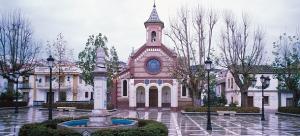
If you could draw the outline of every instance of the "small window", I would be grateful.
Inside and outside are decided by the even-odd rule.
[[[85,98],[88,98],[89,93],[87,92],[85,92]]]
[[[156,40],[156,33],[157,32],[153,31],[151,33],[151,42],[155,42]]]
[[[233,89],[233,78],[231,78],[231,89]]]
[[[70,76],[68,76],[67,79],[67,81],[70,81]]]
[[[91,92],[91,100],[93,100],[93,92]]]
[[[228,83],[227,89],[228,88],[230,88],[230,80],[229,78],[227,83]]]
[[[38,82],[41,83],[42,81],[41,77],[40,79],[39,77]]]
[[[187,97],[188,95],[187,91],[188,93],[188,91],[187,87],[184,85],[182,85],[181,90],[181,96],[183,97]]]
[[[122,96],[127,96],[127,80],[123,80],[123,89],[122,87],[123,91],[122,94],[124,95]]]
[[[264,105],[269,105],[269,96],[264,96]]]
[[[82,84],[82,78],[83,77],[79,76],[79,83]]]

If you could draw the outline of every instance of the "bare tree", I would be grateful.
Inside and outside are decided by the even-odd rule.
[[[247,95],[248,89],[251,84],[251,80],[257,71],[255,67],[261,64],[264,51],[263,48],[264,45],[263,42],[264,35],[261,29],[254,30],[254,34],[250,36],[250,25],[248,17],[244,14],[242,18],[242,23],[240,24],[235,20],[235,16],[230,12],[226,12],[224,15],[224,22],[225,26],[223,31],[221,33],[221,44],[220,42],[221,55],[219,63],[224,67],[228,69],[233,76],[235,82],[239,88],[239,90],[241,93],[241,106],[247,106]]]
[[[57,69],[58,72],[54,74],[56,74],[58,78],[58,92],[62,91],[61,90],[61,87],[62,85],[66,74],[63,68],[67,67],[71,68],[70,67],[74,66],[73,59],[73,50],[68,48],[67,47],[67,43],[62,34],[63,33],[59,33],[56,39],[52,44],[48,42],[47,44],[48,48],[48,54],[51,55],[56,59],[54,68]]]
[[[32,34],[33,34],[30,23],[28,19],[24,17],[20,11],[16,11],[6,14],[1,14],[0,19],[0,62],[1,76],[8,80],[8,93],[12,95],[13,93],[13,85],[14,81],[8,77],[10,73],[20,72],[20,76],[25,75],[32,71],[36,65],[36,57],[39,52],[39,48],[35,42],[33,42]]]
[[[201,90],[203,90],[203,85],[205,82],[205,73],[204,68],[205,52],[208,51],[207,55],[208,55],[211,47],[214,27],[217,22],[217,14],[212,10],[206,10],[199,6],[192,12],[196,14],[192,14],[185,8],[181,8],[178,13],[177,17],[171,21],[170,28],[169,32],[166,34],[171,40],[174,44],[178,56],[178,60],[176,64],[170,70],[173,76],[189,89],[189,93],[192,99],[193,106],[195,104],[194,100],[197,94],[200,99],[201,97]]]

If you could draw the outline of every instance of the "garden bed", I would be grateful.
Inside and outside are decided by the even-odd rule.
[[[278,110],[278,112],[285,113],[296,114],[300,115],[300,107],[279,107]]]
[[[0,101],[0,108],[9,107],[15,107],[16,103],[17,102],[10,102],[4,101]],[[18,105],[18,107],[23,107],[27,106],[28,103],[27,102],[23,102],[23,100],[21,103],[21,101],[17,103]]]
[[[167,136],[168,134],[168,128],[163,124],[162,123],[151,120],[138,120],[138,126],[137,128],[115,129],[103,129],[95,132],[90,135],[94,136],[125,136]],[[45,121],[40,123],[36,123],[26,124],[22,126],[19,132],[19,136],[82,136],[78,132],[68,129],[57,128],[57,124],[67,121],[72,120],[74,120],[74,118],[61,118],[59,119],[55,119],[51,121]],[[87,119],[88,117],[84,116],[86,117],[80,117],[75,119]]]
[[[53,103],[52,107],[54,108],[61,107],[76,107],[76,109],[91,110],[94,108],[94,104],[90,102],[55,102],[57,103]],[[107,108],[107,110],[111,110],[115,108],[114,107],[113,105],[108,105]],[[45,103],[41,106],[44,108],[48,108],[49,105],[46,103]]]
[[[237,113],[259,113],[260,111],[261,110],[257,107],[211,107],[211,112],[224,111],[235,111]],[[207,107],[188,107],[184,109],[184,112],[189,113],[197,112],[202,113],[206,113],[207,111]]]

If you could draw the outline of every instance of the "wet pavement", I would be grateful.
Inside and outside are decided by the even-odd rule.
[[[167,111],[159,111],[155,110],[143,111],[129,111],[127,110],[119,111],[113,116],[125,118],[133,118],[150,119],[162,122],[168,127],[170,136],[184,136],[219,135],[286,135],[300,135],[300,117],[293,117],[270,114],[266,114],[266,121],[261,121],[259,116],[252,115],[232,116],[212,116],[212,131],[206,131],[206,125],[207,121],[205,115],[184,115],[180,113]],[[35,108],[30,108],[28,109],[22,109],[18,115],[14,114],[12,110],[0,110],[0,136],[13,136],[17,134],[19,129],[23,124],[33,122],[39,122],[48,119],[48,110],[42,111]],[[74,117],[88,114],[88,112],[62,112],[54,111],[54,117]]]
[[[20,128],[23,124],[35,122],[41,122],[48,119],[48,110],[40,110],[37,108],[26,108],[24,109],[19,109],[19,113],[17,114],[14,113],[14,109],[1,109],[0,112],[0,136],[17,136],[18,133]],[[53,118],[62,117],[74,117],[79,116],[86,115],[89,113],[87,112],[65,112],[53,111]]]

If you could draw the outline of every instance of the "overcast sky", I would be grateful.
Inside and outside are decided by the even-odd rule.
[[[63,33],[68,44],[68,47],[75,49],[75,58],[77,58],[78,53],[83,50],[87,39],[89,35],[101,32],[108,37],[108,46],[115,46],[119,55],[120,60],[126,61],[133,47],[136,49],[145,43],[145,29],[143,24],[148,18],[152,9],[153,0],[0,0],[0,12],[8,12],[14,9],[20,9],[31,21],[34,31],[34,37],[45,44],[47,40],[52,42],[59,33]],[[300,23],[300,0],[156,0],[157,9],[160,19],[165,22],[165,27],[168,28],[169,24],[169,19],[174,16],[179,8],[183,6],[193,8],[198,4],[204,7],[208,7],[216,9],[220,12],[224,10],[231,10],[237,15],[241,15],[242,12],[247,13],[250,17],[253,24],[262,26],[266,33],[266,47],[270,56],[272,46],[272,42],[278,39],[279,35],[284,32],[288,32],[294,34]],[[165,37],[163,42],[170,47],[173,45]]]

